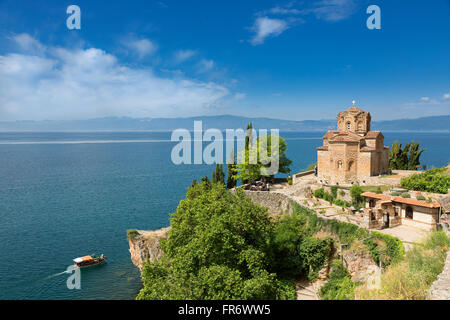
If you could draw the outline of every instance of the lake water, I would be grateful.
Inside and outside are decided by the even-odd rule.
[[[174,212],[192,179],[211,174],[214,166],[202,165],[175,165],[169,160],[173,144],[168,132],[100,132],[96,133],[0,133],[0,299],[134,299],[141,286],[139,271],[131,264],[126,237],[126,229],[157,229],[169,225],[169,213]],[[421,146],[427,149],[422,156],[422,163],[432,166],[445,166],[450,160],[450,133],[398,133],[384,132],[386,145],[391,145],[394,139],[404,143],[413,139],[421,142]],[[286,132],[280,134],[287,139],[288,157],[293,160],[292,172],[299,172],[316,159],[316,147],[321,145],[323,132]],[[69,290],[66,286],[67,274],[60,274],[71,264],[74,257],[94,253],[104,253],[108,258],[108,263],[103,266],[82,270],[81,290]]]

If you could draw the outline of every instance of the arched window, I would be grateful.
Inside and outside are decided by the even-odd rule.
[[[359,121],[357,125],[357,129],[358,131],[362,131],[363,129],[363,125],[362,121]]]
[[[352,160],[351,159],[348,163],[348,170],[350,171],[352,168],[354,164],[354,161]]]
[[[338,160],[337,163],[337,168],[340,169],[343,167],[343,163],[342,160]]]
[[[405,213],[405,217],[409,219],[413,219],[413,212],[412,208],[408,206],[409,207],[406,207]]]

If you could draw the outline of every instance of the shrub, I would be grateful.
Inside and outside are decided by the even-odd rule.
[[[350,190],[350,194],[352,199],[353,205],[355,208],[359,207],[359,206],[363,201],[364,200],[362,196],[361,195],[363,192],[362,188],[360,186],[356,185],[353,185]]]
[[[127,240],[130,240],[134,238],[138,235],[139,235],[138,231],[135,229],[128,229],[127,232]]]
[[[314,192],[314,196],[318,198],[323,198],[324,194],[324,189],[322,188],[318,188],[320,189],[316,189]]]
[[[364,243],[368,246],[370,255],[371,255],[374,261],[378,264],[381,262],[382,266],[386,266],[392,263],[400,261],[404,255],[404,247],[401,241],[397,238],[389,235],[376,232],[371,232],[371,238],[365,240]]]
[[[450,186],[450,177],[447,173],[447,168],[438,168],[434,169],[431,169],[421,173],[414,174],[408,177],[401,178],[401,186],[407,189],[411,190],[424,191],[436,193],[446,194]]]
[[[391,196],[398,196],[401,194],[399,192],[393,191],[395,192],[391,192]]]
[[[333,198],[337,198],[337,194],[338,188],[337,186],[333,186],[329,189],[331,189],[331,193],[333,197]]]
[[[443,231],[431,233],[422,243],[413,245],[415,246],[405,254],[404,259],[399,262],[388,267],[382,276],[381,285],[381,289],[375,292],[371,298],[378,299],[401,300],[423,300],[427,298],[427,293],[431,285],[436,279],[441,272],[444,265],[447,251],[450,246],[450,239]]]
[[[340,199],[335,199],[333,202],[334,204],[342,207],[345,207],[345,201]]]
[[[382,194],[382,190],[380,186],[378,186],[376,190],[377,195],[378,194]]]
[[[401,194],[401,197],[406,198],[411,198],[411,195],[407,192],[405,192]]]
[[[425,201],[426,199],[423,195],[419,195],[415,198],[418,200]]]
[[[332,202],[334,199],[332,195],[333,194],[327,193],[329,192],[324,192],[323,196],[322,198],[327,201]]]
[[[339,193],[341,197],[344,197],[345,195],[345,191],[343,190],[341,190],[340,193]]]
[[[292,185],[293,184],[293,180],[292,177],[288,177],[287,179],[288,185]]]
[[[354,291],[357,283],[353,282],[349,273],[338,259],[332,262],[332,271],[328,277],[327,281],[321,288],[319,292],[320,295],[323,300],[353,300],[355,295]]]

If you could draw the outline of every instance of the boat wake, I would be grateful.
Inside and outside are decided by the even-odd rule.
[[[66,274],[71,273],[67,271],[67,270],[65,271],[51,275],[46,278],[47,279],[55,277],[63,274]]]

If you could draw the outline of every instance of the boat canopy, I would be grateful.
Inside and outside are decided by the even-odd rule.
[[[92,256],[88,255],[87,256],[79,257],[72,260],[76,263],[79,263],[88,261],[93,260]]]

